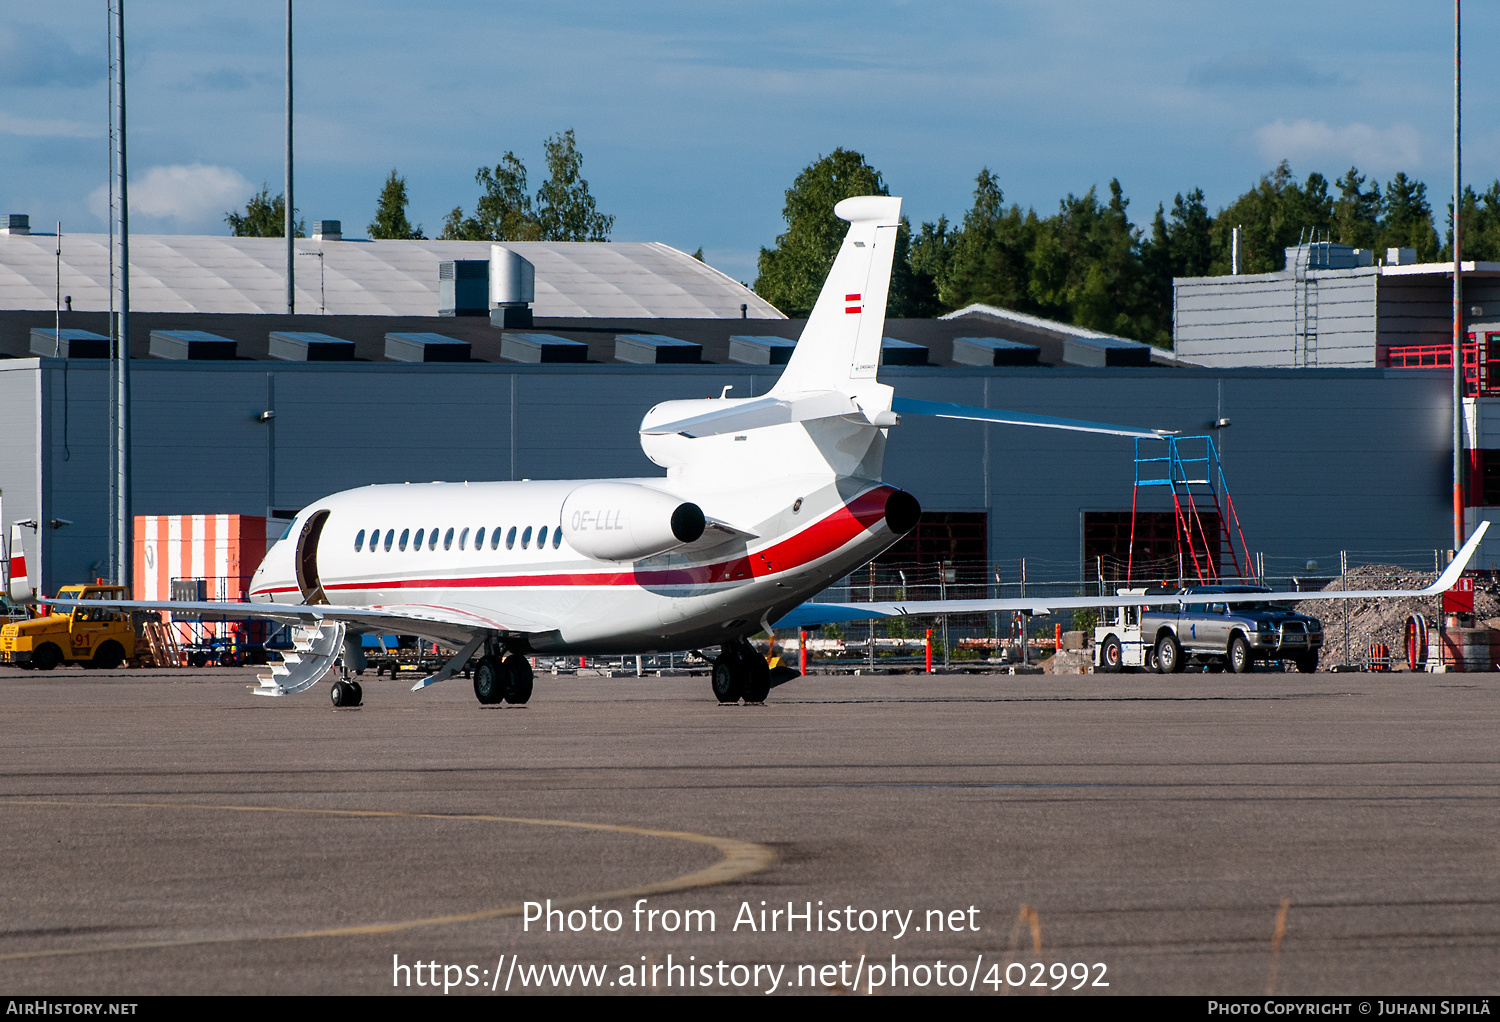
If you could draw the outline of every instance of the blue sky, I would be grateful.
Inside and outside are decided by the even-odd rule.
[[[1063,195],[1120,178],[1138,225],[1177,192],[1201,186],[1216,209],[1285,157],[1300,176],[1317,169],[1332,178],[1352,164],[1384,181],[1401,169],[1426,181],[1437,206],[1451,191],[1452,4],[1429,2],[1300,3],[1108,2],[785,2],[604,4],[557,0],[545,4],[468,0],[428,3],[304,1],[297,6],[298,205],[307,219],[342,219],[346,235],[363,235],[384,177],[395,166],[408,178],[412,218],[434,234],[454,204],[473,210],[475,169],[514,149],[540,185],[546,136],[573,127],[598,207],[616,216],[615,240],[659,240],[690,251],[702,245],[711,264],[753,283],[756,253],[781,231],[782,194],[802,167],[839,145],[865,153],[915,221],[962,217],[981,166],[997,172],[1007,198],[1049,213]],[[283,3],[270,0],[223,4],[127,0],[133,231],[227,234],[222,215],[265,181],[281,190]],[[100,232],[106,174],[105,3],[55,0],[0,12],[0,207],[30,214],[36,228]],[[1465,180],[1485,183],[1500,176],[1500,91],[1484,81],[1500,30],[1500,5],[1466,5]]]

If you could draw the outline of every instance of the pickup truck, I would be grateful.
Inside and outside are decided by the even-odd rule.
[[[1292,661],[1300,672],[1315,672],[1323,640],[1323,629],[1318,619],[1296,613],[1284,605],[1256,601],[1231,603],[1213,601],[1216,594],[1270,592],[1265,588],[1248,586],[1197,586],[1174,590],[1140,590],[1143,603],[1136,614],[1120,614],[1118,622],[1104,622],[1096,629],[1096,667],[1103,672],[1139,665],[1165,673],[1181,672],[1191,661],[1210,670],[1251,671],[1257,662]],[[1171,597],[1171,602],[1144,604],[1152,598]]]

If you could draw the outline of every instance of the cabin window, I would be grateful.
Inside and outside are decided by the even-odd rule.
[[[507,549],[513,549],[517,534],[517,528],[512,526],[507,533],[506,544]]]
[[[380,537],[380,530],[378,528],[370,530],[368,549],[372,552],[376,552]]]
[[[443,546],[445,550],[451,549],[455,532],[454,528],[450,527],[446,531],[443,542]]]
[[[403,529],[400,535],[398,546],[400,551],[406,551],[410,535],[410,529]]]
[[[500,527],[496,527],[492,530],[491,537],[491,542],[490,546],[491,550],[498,550],[500,544],[503,536],[503,529]]]
[[[429,550],[436,550],[439,538],[439,528],[435,528],[430,530],[429,539]]]
[[[560,526],[554,530],[552,546],[554,550],[559,548],[563,537]]]
[[[358,531],[355,539],[354,548],[356,552],[360,552],[363,548],[364,539],[366,534],[366,530],[362,529]]]
[[[423,544],[425,529],[418,529],[413,542],[413,550],[416,551],[420,550]]]
[[[471,529],[465,527],[460,534],[458,543],[460,551],[466,549],[467,540]]]
[[[539,530],[537,541],[539,549],[545,547],[548,535],[548,527],[544,526]]]
[[[533,530],[528,525],[522,534],[521,543],[523,549],[528,549]]]
[[[395,533],[393,529],[391,529],[386,531],[383,544],[385,551],[389,552],[393,545]]]
[[[474,547],[476,551],[482,550],[485,536],[486,529],[484,527],[480,527],[475,534]]]

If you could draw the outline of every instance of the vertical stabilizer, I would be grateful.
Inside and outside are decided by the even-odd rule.
[[[851,224],[803,332],[772,394],[780,396],[803,392],[832,390],[853,394],[867,388],[877,374],[902,199],[882,196],[856,196],[839,201],[833,212]]]

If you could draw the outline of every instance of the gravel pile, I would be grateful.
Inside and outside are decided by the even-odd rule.
[[[1423,614],[1432,625],[1436,623],[1440,614],[1441,597],[1391,599],[1357,599],[1346,601],[1302,601],[1294,606],[1298,612],[1318,618],[1323,623],[1325,640],[1319,665],[1325,669],[1344,662],[1345,621],[1347,608],[1349,662],[1362,665],[1372,644],[1381,642],[1390,648],[1394,668],[1405,668],[1404,626],[1407,619],[1412,613]],[[1350,571],[1346,579],[1335,579],[1324,591],[1387,589],[1418,589],[1433,583],[1436,574],[1383,565],[1365,565]],[[1475,615],[1479,621],[1500,617],[1500,600],[1494,583],[1481,580],[1476,584]]]

